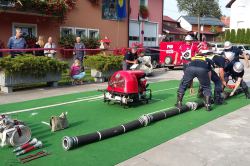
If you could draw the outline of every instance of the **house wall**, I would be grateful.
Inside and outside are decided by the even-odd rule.
[[[101,2],[99,6],[92,6],[90,2],[86,0],[81,0],[77,1],[76,8],[69,12],[64,23],[58,22],[55,18],[49,17],[44,17],[32,15],[24,14],[13,14],[4,12],[0,12],[0,19],[1,17],[0,26],[0,40],[2,40],[6,46],[9,37],[12,36],[12,24],[15,23],[35,24],[37,25],[37,35],[42,35],[46,37],[52,36],[56,42],[60,36],[60,26],[74,27],[95,29],[99,29],[100,37],[108,36],[108,38],[112,40],[111,47],[127,47],[128,43],[128,23],[127,19],[120,21],[110,20],[106,20],[102,19],[102,9]]]
[[[208,25],[204,25],[206,26],[203,26],[203,31],[206,32],[211,32],[212,26]],[[216,26],[216,31],[218,32],[222,32],[223,31],[223,27],[219,26]],[[198,31],[198,25],[193,25],[192,30],[193,31]]]
[[[250,28],[250,19],[249,15],[250,7],[250,1],[248,0],[237,0],[232,4],[231,8],[230,29],[246,28]]]
[[[158,35],[162,33],[163,5],[163,0],[147,0],[147,6],[149,11],[149,15],[148,19],[144,20],[142,20],[139,16],[139,14],[140,0],[130,0],[130,23],[134,23],[132,24],[135,25],[130,27],[130,31],[133,31],[132,33],[130,32],[130,34],[136,34],[139,28],[139,32],[144,32],[144,34],[139,33],[138,35],[139,37],[139,41],[137,42],[144,42],[144,46],[149,46],[147,42],[145,42],[144,41],[144,37],[147,37],[147,32],[149,32],[149,27],[153,27],[157,29],[156,31],[157,31],[155,35],[153,36],[151,34],[148,36],[153,37],[155,37],[157,41],[156,41],[154,45],[157,46],[159,41],[158,40]],[[130,46],[131,44],[132,43],[136,41],[130,41]],[[138,18],[140,18],[139,20],[138,22]]]

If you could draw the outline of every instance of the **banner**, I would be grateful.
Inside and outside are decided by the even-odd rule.
[[[116,0],[118,1],[117,6],[117,15],[118,19],[122,19],[126,18],[127,14],[126,13],[126,0]]]

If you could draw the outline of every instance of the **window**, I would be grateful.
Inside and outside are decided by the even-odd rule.
[[[15,28],[20,28],[22,32],[23,36],[28,36],[32,37],[32,36],[36,37],[37,35],[37,25],[35,24],[31,24],[17,23],[13,23],[12,28],[12,35],[14,36],[16,34],[15,30],[17,29]]]
[[[97,29],[89,29],[88,32],[88,37],[91,38],[98,38],[99,36],[99,30]]]
[[[116,5],[117,7],[117,1],[113,0],[102,0],[102,18],[104,19],[113,20],[117,20],[117,12],[116,7],[117,9]]]
[[[74,34],[74,28],[72,27],[60,27],[60,35],[63,36],[71,34]]]
[[[140,6],[148,6],[148,0],[140,0]]]
[[[75,28],[75,34],[77,37],[81,37],[82,38],[87,37],[87,29],[83,28]]]
[[[139,41],[139,36],[129,36],[129,40],[134,41]]]

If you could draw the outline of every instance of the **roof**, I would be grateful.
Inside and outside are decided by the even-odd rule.
[[[169,26],[164,24],[163,27],[163,31],[167,32],[165,33],[174,34],[185,35],[189,32],[188,31],[182,28],[175,27]]]
[[[227,3],[226,8],[231,8],[231,5],[237,0],[230,0],[228,4]]]
[[[179,22],[175,20],[168,16],[163,16],[163,21],[176,23]]]
[[[224,23],[222,23],[219,19],[212,17],[201,17],[200,19],[200,23],[201,25],[205,25],[220,26],[225,26]],[[198,23],[198,19],[197,17],[189,16],[182,16],[182,18],[183,18],[192,25],[197,25]]]

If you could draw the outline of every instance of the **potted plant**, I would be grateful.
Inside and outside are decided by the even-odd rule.
[[[69,49],[73,49],[74,47],[75,41],[75,37],[77,36],[70,34],[66,34],[68,35],[64,35],[60,37],[59,42],[60,46],[63,48],[65,48],[59,52],[61,53],[61,54],[63,58],[72,58],[73,56],[73,50],[66,50]]]
[[[140,15],[143,19],[147,19],[149,16],[149,12],[147,7],[143,5],[141,5],[139,9],[139,13]]]
[[[82,41],[84,44],[86,49],[99,49],[100,43],[98,38],[93,38],[95,37],[89,38],[86,37],[82,39]],[[100,53],[100,51],[96,50],[95,51],[91,50],[93,51],[89,50],[91,51],[86,51],[86,54],[90,54],[91,55]]]
[[[108,55],[98,54],[96,55],[90,56],[84,61],[84,65],[87,67],[91,68],[91,76],[94,77],[95,81],[98,82],[103,82],[109,78],[114,72],[121,69],[122,67],[123,56],[117,56],[110,54]]]
[[[1,91],[8,92],[6,93],[12,92],[14,86],[17,86],[21,84],[28,84],[33,83],[46,82],[51,85],[53,86],[57,86],[57,82],[61,79],[61,73],[68,69],[68,64],[64,62],[53,59],[48,57],[44,57],[42,56],[36,57],[32,55],[26,55],[28,54],[21,56],[14,57],[16,58],[11,58],[10,56],[6,57],[0,59],[0,81]]]

